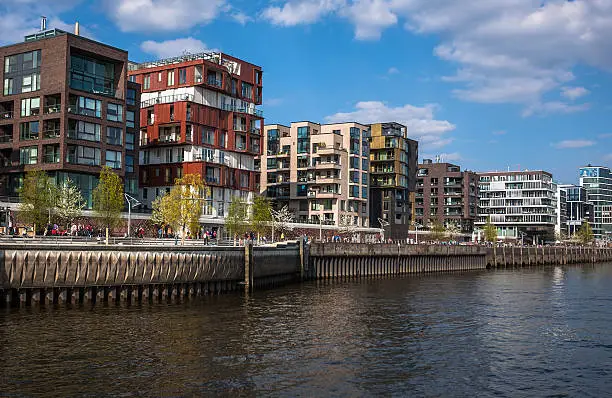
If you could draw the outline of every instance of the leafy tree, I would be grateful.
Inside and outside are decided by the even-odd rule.
[[[55,212],[61,223],[67,226],[67,230],[75,219],[81,216],[82,210],[85,206],[85,201],[78,187],[69,179],[67,179],[57,188],[57,198],[55,206]]]
[[[581,226],[577,234],[578,240],[579,238],[580,243],[585,244],[591,244],[594,240],[594,235],[592,229],[590,225],[586,220]]]
[[[484,233],[485,241],[490,242],[496,242],[497,240],[497,228],[491,223],[491,219],[489,215],[484,226]]]
[[[236,243],[237,236],[241,236],[248,231],[249,224],[248,205],[240,196],[234,196],[228,209],[228,215],[225,220],[225,226],[234,239],[234,246]]]
[[[442,223],[436,220],[434,220],[430,225],[430,236],[433,241],[441,241],[445,239],[447,234],[446,233],[446,229]]]
[[[208,190],[202,179],[201,174],[187,174],[181,178],[177,178],[173,187],[169,193],[158,198],[153,203],[153,213],[152,217],[157,223],[170,225],[174,231],[180,232],[181,236],[181,243],[184,244],[184,239],[189,231],[196,233],[199,228],[199,221]]]
[[[453,222],[451,224],[450,222],[446,228],[446,232],[451,239],[451,240],[455,240],[455,237],[459,236],[461,233],[461,228],[457,223]]]
[[[292,223],[294,219],[293,213],[289,209],[287,205],[285,205],[279,210],[272,210],[273,221],[273,225],[272,238],[274,241],[274,231],[277,230],[282,236],[286,232],[292,231],[293,227]]]
[[[272,209],[270,201],[266,198],[262,196],[256,196],[252,208],[252,216],[250,221],[250,225],[253,231],[259,235],[263,234],[264,236],[269,231],[273,220],[272,213]]]
[[[123,184],[121,178],[106,165],[101,172],[99,182],[93,193],[93,210],[97,217],[101,219],[102,224],[106,227],[107,244],[108,240],[109,231],[120,223],[120,215],[124,205]]]
[[[41,170],[35,170],[26,173],[23,185],[19,191],[20,201],[19,210],[20,218],[27,224],[32,224],[34,229],[35,235],[37,226],[43,225],[49,221],[51,210],[53,209],[57,192],[57,187],[45,172]]]

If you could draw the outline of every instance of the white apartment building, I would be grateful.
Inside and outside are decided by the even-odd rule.
[[[553,181],[552,174],[545,171],[530,171],[486,172],[479,173],[480,194],[479,216],[475,226],[482,228],[489,217],[492,223],[497,227],[499,240],[522,240],[526,243],[540,243],[553,240],[557,218],[557,188]]]

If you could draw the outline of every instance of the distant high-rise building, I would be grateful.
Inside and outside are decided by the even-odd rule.
[[[583,187],[570,184],[566,185],[559,185],[559,189],[565,192],[566,202],[566,217],[565,230],[562,232],[568,237],[573,236],[580,228],[585,221],[594,224],[594,208],[592,203],[588,201],[587,190]]]
[[[417,223],[426,229],[434,220],[446,226],[454,224],[460,228],[463,233],[472,233],[478,213],[478,203],[479,199],[478,178],[476,173],[469,171],[461,171],[460,166],[449,163],[434,163],[426,158],[418,167],[416,189],[415,218]]]
[[[392,122],[378,123],[370,125],[371,134],[370,143],[370,195],[369,208],[370,220],[372,227],[385,228],[385,236],[394,239],[406,239],[412,218],[416,180],[416,173],[418,158],[418,142],[408,138],[408,132],[406,126]]]
[[[609,167],[595,166],[590,165],[579,168],[580,186],[586,190],[588,201],[592,203],[594,208],[593,226],[592,227],[594,235],[596,239],[607,239],[611,238],[612,232],[612,173]]]
[[[265,139],[261,159],[261,192],[273,200],[273,204],[277,208],[287,205],[294,215],[295,220],[302,223],[320,224],[341,226],[343,224],[364,227],[369,227],[368,209],[367,205],[369,196],[369,127],[355,122],[331,124],[321,124],[305,121],[291,123],[290,127],[277,124],[265,125],[264,130]]]
[[[128,55],[126,51],[57,29],[51,29],[28,35],[22,43],[0,47],[0,56],[4,66],[0,71],[0,79],[3,83],[3,90],[0,96],[0,195],[15,196],[26,171],[33,170],[44,170],[59,183],[70,178],[79,188],[90,206],[92,190],[96,187],[101,167],[107,165],[126,180],[132,193],[135,189],[132,175],[135,157],[136,143],[130,141],[130,123],[137,123],[137,104],[130,105],[126,112],[126,95],[138,99],[139,85],[128,85],[127,73]]]
[[[478,221],[474,224],[480,227],[484,226],[488,217],[497,228],[499,239],[522,240],[534,243],[554,240],[555,227],[557,220],[556,210],[557,212],[556,186],[553,182],[553,177],[551,173],[540,170],[534,171],[479,172],[480,205]]]

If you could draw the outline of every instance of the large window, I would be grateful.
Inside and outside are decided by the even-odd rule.
[[[40,80],[41,52],[39,49],[34,51],[28,52],[5,57],[4,62],[4,95],[9,95],[35,91],[40,90]]]
[[[112,121],[119,122],[123,121],[123,106],[119,104],[116,104],[108,103],[107,108],[107,120]]]
[[[93,166],[100,166],[100,148],[95,148],[83,146],[71,146],[69,145],[67,149],[66,162],[73,164],[77,164]]]
[[[91,98],[80,96],[76,97],[71,95],[70,102],[69,112],[81,115],[99,118],[101,117],[101,110],[102,104],[100,100],[96,100]]]
[[[88,140],[86,141],[100,142],[100,138],[101,126],[98,124],[75,120],[69,119],[69,124],[68,137],[73,139]]]
[[[20,140],[24,141],[27,140],[35,140],[39,138],[39,121],[34,121],[30,122],[20,123]]]
[[[134,150],[135,136],[135,134],[130,132],[126,132],[126,144],[125,146],[126,150]]]
[[[207,128],[203,127],[205,128],[202,128],[201,137],[201,143],[204,144],[214,145],[215,141],[215,134],[214,130]]]
[[[114,169],[121,169],[121,152],[115,151],[106,150],[106,166],[108,166]]]
[[[135,113],[132,111],[127,110],[126,113],[126,127],[133,128],[135,128]]]
[[[136,91],[133,89],[127,89],[126,101],[127,105],[135,105],[136,103]]]
[[[40,97],[34,98],[21,99],[21,117],[34,116],[39,115],[40,111]]]
[[[82,55],[71,55],[70,74],[70,84],[71,88],[98,94],[115,96],[114,88],[115,68],[113,63],[95,59]]]
[[[169,86],[173,86],[175,83],[175,71],[173,70],[169,71],[168,70],[167,77],[168,77],[167,81],[167,85]]]
[[[179,84],[186,84],[187,78],[187,69],[185,68],[181,68],[183,69],[179,69]]]
[[[144,75],[143,80],[143,89],[146,90],[150,89],[150,84],[151,78],[150,74],[146,74],[148,75]]]
[[[242,97],[248,98],[252,98],[252,87],[254,87],[250,84],[243,82],[242,85]]]
[[[125,159],[126,163],[126,172],[131,173],[129,172],[134,172],[134,157],[130,155],[126,155]]]
[[[32,146],[30,147],[24,147],[20,148],[20,165],[36,164],[38,160],[38,147],[36,146]]]
[[[108,126],[107,129],[106,134],[106,138],[107,144],[120,146],[122,143],[123,130],[120,128]]]

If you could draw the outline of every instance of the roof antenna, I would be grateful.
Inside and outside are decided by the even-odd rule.
[[[46,16],[41,16],[40,29],[41,31],[45,31],[46,29],[46,24],[47,20]]]

